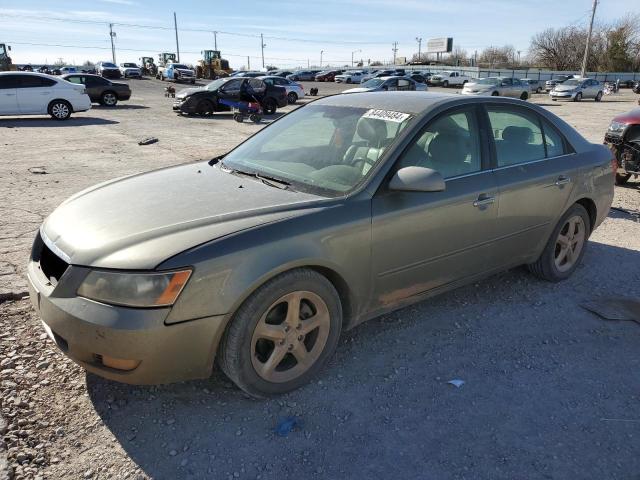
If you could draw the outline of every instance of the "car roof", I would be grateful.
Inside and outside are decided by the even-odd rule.
[[[0,76],[24,75],[26,75],[42,77],[54,79],[60,78],[59,77],[38,72],[18,71],[9,71],[7,72],[0,72]]]
[[[460,99],[460,95],[448,93],[422,92],[404,91],[406,92],[385,92],[383,95],[377,92],[339,95],[324,97],[313,102],[312,104],[373,109],[383,109],[408,113],[417,114],[425,113],[437,104],[444,102],[454,102]]]

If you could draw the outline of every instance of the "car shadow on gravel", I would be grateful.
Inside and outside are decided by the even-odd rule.
[[[35,117],[31,118],[11,119],[0,119],[0,128],[14,128],[37,127],[49,127],[53,128],[66,127],[72,127],[96,125],[111,125],[121,123],[117,121],[93,117],[72,117],[65,121],[57,121],[50,118],[41,118]]]
[[[628,280],[636,278],[640,252],[591,241],[582,264],[570,280],[553,285],[537,279],[520,267],[378,318],[345,333],[329,366],[309,385],[279,398],[263,400],[249,398],[217,371],[211,379],[160,386],[127,386],[87,374],[87,391],[97,414],[131,459],[152,479],[238,478],[393,478],[400,471],[403,478],[608,478],[613,468],[623,472],[640,470],[640,444],[630,440],[637,432],[637,349],[640,342],[640,326],[631,322],[606,322],[578,306],[587,299],[614,294],[625,284],[627,294],[640,293]],[[292,431],[282,437],[273,432],[278,423],[293,416],[297,421]],[[447,382],[457,378],[466,382],[459,389]]]
[[[98,110],[107,110],[109,111],[126,110],[149,109],[150,107],[142,105],[130,104],[119,104],[113,107],[109,107],[97,104],[91,108]]]

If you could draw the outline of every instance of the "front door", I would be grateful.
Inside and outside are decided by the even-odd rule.
[[[565,209],[573,188],[574,170],[579,168],[575,155],[571,155],[566,142],[558,131],[532,109],[515,105],[496,104],[487,106],[496,160],[495,174],[500,194],[499,218],[496,247],[503,265],[507,265],[528,257],[547,241],[557,219]]]
[[[4,76],[0,76],[0,115],[15,115],[19,113],[18,109],[16,84],[14,80],[15,75],[6,75]]]
[[[485,150],[482,146],[477,109],[472,106],[448,110],[432,121],[417,135],[398,161],[395,169],[413,166],[432,168],[440,172],[445,179],[446,189],[440,192],[407,192],[389,191],[383,186],[372,200],[372,263],[375,276],[373,308],[386,307],[421,293],[488,270],[491,266],[489,242],[496,227],[498,205],[497,190],[493,174],[488,168]]]

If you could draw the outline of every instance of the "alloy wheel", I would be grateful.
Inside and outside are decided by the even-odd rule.
[[[282,296],[267,309],[258,322],[254,330],[251,343],[251,353],[252,365],[258,375],[267,382],[280,383],[290,381],[298,377],[312,367],[324,350],[330,332],[330,316],[328,306],[321,297],[310,291],[296,291]]]
[[[54,117],[58,119],[63,119],[67,118],[70,114],[70,111],[68,106],[64,103],[56,103],[51,107],[51,111]]]
[[[112,93],[108,93],[104,94],[103,99],[104,104],[108,106],[112,106],[116,104],[117,102],[117,97]]]
[[[565,272],[571,269],[579,258],[585,242],[586,236],[586,230],[583,218],[578,214],[567,219],[565,224],[560,231],[557,238],[555,248],[554,263],[559,272]]]

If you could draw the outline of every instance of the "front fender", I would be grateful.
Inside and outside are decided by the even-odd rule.
[[[160,265],[158,269],[170,269],[179,266],[193,266],[195,272],[165,322],[174,323],[211,315],[213,311],[219,315],[232,314],[253,291],[273,277],[292,268],[309,267],[330,271],[341,279],[341,285],[346,285],[348,289],[350,311],[355,315],[366,307],[372,286],[370,270],[371,212],[370,200],[352,200],[334,206],[314,209],[310,212],[244,231],[205,244],[185,252]]]

